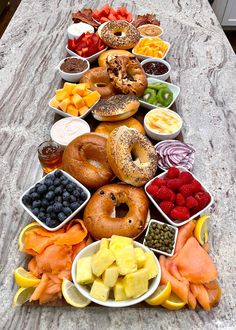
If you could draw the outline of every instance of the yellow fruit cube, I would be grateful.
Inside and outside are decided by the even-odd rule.
[[[57,97],[53,97],[50,102],[50,106],[55,107],[53,108],[58,108],[60,102],[55,98]]]
[[[129,273],[134,272],[137,270],[137,264],[136,262],[134,249],[132,245],[127,245],[120,249],[115,252],[115,257],[119,272],[121,275],[125,275]]]
[[[144,266],[146,259],[145,253],[143,249],[141,248],[134,248],[135,256],[138,269],[139,268],[145,267]]]
[[[90,295],[96,299],[100,300],[101,301],[106,301],[108,299],[110,288],[105,285],[101,279],[97,278],[93,283],[93,284],[91,288]]]
[[[85,96],[88,95],[89,91],[88,93],[87,88],[89,88],[89,84],[87,83],[80,83],[82,84],[77,84],[75,88],[72,90],[72,94],[74,95],[77,94],[81,96]]]
[[[94,282],[95,278],[95,277],[92,273],[91,263],[92,257],[93,256],[87,256],[89,257],[84,257],[80,259],[77,261],[76,270],[76,281],[80,284],[89,284]]]
[[[70,98],[67,98],[65,99],[59,103],[59,107],[62,111],[66,112],[68,107],[71,103],[71,102]]]
[[[148,270],[145,268],[143,268],[133,273],[128,274],[124,277],[123,282],[125,294],[129,297],[137,298],[146,292],[147,292],[148,288]]]
[[[124,287],[123,284],[123,278],[119,278],[116,283],[113,290],[114,294],[115,301],[120,301],[129,299],[125,293]]]
[[[76,86],[76,84],[67,82],[65,82],[63,88],[63,90],[67,92],[69,94],[67,95],[72,95],[73,88],[74,89]]]
[[[145,253],[146,259],[144,267],[145,268],[148,270],[148,279],[151,279],[157,276],[158,272],[158,268],[155,257],[154,253],[151,251]]]
[[[133,240],[130,238],[116,235],[112,235],[110,242],[109,248],[113,253],[115,255],[117,250],[121,249],[122,248],[125,246],[129,245],[133,246]]]
[[[109,246],[109,240],[106,238],[102,238],[100,244],[100,249],[107,248],[108,250]]]
[[[80,116],[81,116],[86,113],[89,109],[87,106],[84,106],[78,109]]]
[[[110,287],[114,287],[115,284],[118,278],[119,274],[118,268],[116,264],[115,263],[106,269],[102,276],[103,281],[106,286]]]
[[[55,94],[56,94],[55,96],[58,102],[59,100],[59,102],[69,97],[69,94],[63,89],[60,89],[56,90]]]
[[[114,256],[110,250],[106,248],[102,248],[104,249],[99,250],[96,254],[92,256],[92,264],[91,262],[92,270],[93,274],[97,276],[97,277],[101,276],[104,271],[115,261],[115,257]]]
[[[98,91],[94,91],[92,92],[86,96],[83,97],[83,99],[86,105],[89,107],[93,106],[100,98],[101,96]]]
[[[76,94],[72,96],[72,101],[73,103],[76,107],[78,109],[84,106],[85,104],[83,99],[80,95]]]

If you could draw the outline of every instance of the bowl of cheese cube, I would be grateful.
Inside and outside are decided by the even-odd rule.
[[[91,244],[79,252],[73,261],[72,270],[72,278],[75,285],[78,290],[83,296],[100,305],[111,307],[124,307],[136,304],[147,299],[157,288],[160,282],[161,274],[161,269],[157,258],[153,252],[146,246],[127,237],[113,235],[110,239],[104,238]]]

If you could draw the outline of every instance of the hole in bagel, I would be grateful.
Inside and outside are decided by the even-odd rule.
[[[107,86],[107,84],[102,82],[97,82],[99,83],[95,83],[94,86],[100,88],[98,87],[103,87]]]
[[[149,165],[149,161],[147,153],[144,148],[142,148],[138,145],[134,144],[131,150],[131,157],[133,162],[139,167],[144,167]]]
[[[113,217],[118,218],[120,218],[125,217],[129,210],[129,208],[127,204],[126,203],[122,203],[120,204],[115,206],[115,216]]]
[[[120,31],[118,31],[113,34],[116,36],[122,36],[122,32]]]

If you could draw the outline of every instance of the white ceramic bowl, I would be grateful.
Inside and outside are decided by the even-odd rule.
[[[175,235],[174,244],[172,250],[172,252],[170,253],[165,252],[161,250],[155,249],[150,247],[148,248],[155,252],[159,254],[162,254],[168,256],[173,256],[175,249],[178,233],[178,228],[170,225],[168,224],[166,224],[167,226],[173,228],[175,231]],[[162,222],[154,219],[151,219],[148,226],[144,239],[143,244],[145,244],[146,240],[146,238],[149,232],[149,228],[152,223],[160,224],[161,225],[165,224],[165,223]]]
[[[79,58],[88,60],[90,63],[95,61],[99,56],[101,54],[109,48],[107,47],[104,49],[100,51],[89,57],[82,57],[77,54],[71,50],[66,46],[66,51],[67,51],[69,55]]]
[[[133,47],[132,52],[138,59],[142,61],[146,59],[153,58],[151,59],[155,58],[156,58],[156,57],[144,55],[137,53],[133,50],[135,49]],[[163,40],[168,47],[164,55],[158,59],[164,59],[167,55],[170,49],[170,45],[171,46],[169,42]],[[149,37],[148,37],[144,37],[150,39],[154,39]],[[144,38],[143,38],[142,38],[139,40],[144,39]]]
[[[165,74],[157,75],[152,75],[145,72],[145,73],[147,77],[156,78],[160,80],[165,81],[169,78],[170,74],[171,68],[170,64],[166,61],[162,59],[150,58],[148,59],[147,59],[141,62],[141,64],[142,66],[147,63],[151,62],[155,62],[164,64],[168,69],[168,70]]]
[[[160,37],[164,32],[164,30],[159,26],[152,24],[145,24],[138,27],[138,31],[139,29],[140,28],[150,26],[154,26],[159,28],[160,30],[160,34],[155,36],[151,36],[143,35],[142,34],[139,30],[141,37],[149,37],[147,38]]]
[[[90,69],[90,64],[88,60],[82,58],[78,58],[78,56],[74,56],[70,57],[67,57],[65,58],[59,63],[57,68],[60,75],[63,80],[73,83],[79,82],[80,79],[84,74],[86,72]],[[60,68],[63,62],[67,59],[69,59],[70,58],[74,58],[83,60],[86,63],[87,67],[86,69],[80,72],[74,73],[69,73],[65,72]]]
[[[23,208],[29,213],[32,218],[36,220],[39,224],[47,230],[50,231],[55,231],[61,228],[62,227],[72,219],[80,210],[84,208],[91,196],[91,195],[88,189],[68,173],[62,170],[60,170],[69,180],[73,182],[79,187],[83,189],[83,190],[87,195],[87,199],[82,203],[78,209],[77,209],[69,216],[59,225],[53,228],[49,227],[43,222],[39,220],[37,216],[34,215],[31,211],[22,201],[23,196],[25,195],[33,188],[39,183],[43,183],[46,177],[54,173],[57,170],[55,170],[49,173],[41,179],[37,181],[37,182],[24,192],[20,198],[20,203]]]
[[[79,38],[83,33],[94,33],[94,27],[92,25],[82,22],[78,22],[80,23],[74,23],[69,26],[67,30],[68,38],[69,39]]]
[[[170,224],[174,226],[179,227],[189,222],[199,216],[200,214],[205,213],[208,208],[213,204],[214,200],[212,195],[200,181],[189,171],[182,167],[178,166],[177,165],[178,170],[179,168],[181,172],[186,172],[190,173],[193,177],[195,179],[200,183],[205,191],[210,194],[211,199],[208,205],[203,209],[186,220],[181,222],[175,222],[168,217],[162,210],[155,200],[153,198],[147,191],[147,188],[152,182],[155,178],[164,178],[166,175],[167,171],[165,171],[159,175],[150,180],[145,186],[145,191],[148,196],[154,205],[157,209],[162,215]]]
[[[183,122],[181,117],[174,111],[169,109],[163,108],[156,108],[151,110],[145,115],[144,120],[144,127],[146,132],[149,137],[155,140],[159,141],[176,138],[179,134],[182,128]],[[174,116],[179,119],[180,123],[180,125],[178,129],[172,133],[158,133],[154,131],[148,126],[146,118],[147,118],[148,114],[159,111],[160,110],[161,110]]]
[[[135,299],[131,299],[123,301],[116,301],[113,299],[109,299],[105,302],[98,300],[94,298],[90,295],[90,290],[89,286],[81,285],[76,282],[76,265],[79,258],[90,256],[96,253],[99,249],[100,241],[96,241],[86,247],[78,253],[73,262],[72,267],[72,278],[75,285],[78,290],[83,296],[92,301],[100,305],[110,307],[125,307],[133,305],[145,300],[156,290],[160,282],[161,276],[161,270],[159,262],[157,258],[155,257],[156,262],[158,267],[158,275],[154,278],[149,281],[149,288],[147,292],[141,296]],[[134,241],[134,247],[139,247],[146,251],[150,251],[150,249],[142,244],[138,242]]]
[[[154,78],[147,78],[148,84],[157,83],[162,83],[166,84],[171,91],[172,91],[173,95],[173,99],[172,101],[167,108],[170,108],[176,100],[180,92],[180,87],[179,87],[176,85],[166,82],[166,81],[164,82],[161,80]],[[142,107],[143,107],[150,110],[151,109],[156,108],[156,106],[152,104],[146,102],[140,99],[139,100],[139,101]],[[163,106],[162,106],[163,108],[165,107]]]

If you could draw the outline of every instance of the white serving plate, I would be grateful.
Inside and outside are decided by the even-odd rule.
[[[152,182],[155,178],[162,178],[166,176],[167,170],[150,180],[145,186],[145,191],[148,196],[154,205],[157,209],[168,222],[172,225],[178,227],[182,226],[187,223],[196,218],[202,213],[206,212],[207,208],[208,210],[212,204],[213,204],[214,200],[212,195],[207,189],[201,182],[201,181],[196,178],[192,173],[183,167],[179,166],[175,166],[182,172],[186,172],[190,173],[193,177],[195,179],[200,183],[205,191],[210,194],[211,199],[208,205],[203,209],[186,220],[181,222],[175,222],[168,217],[162,210],[151,195],[147,192],[147,188]]]
[[[158,267],[158,275],[154,278],[149,281],[149,288],[147,292],[141,296],[135,299],[131,299],[123,301],[116,301],[113,299],[108,299],[106,302],[98,300],[90,295],[90,287],[85,285],[81,285],[76,282],[76,268],[77,260],[83,257],[86,257],[95,254],[99,249],[100,241],[96,241],[86,247],[78,253],[73,262],[72,267],[72,277],[74,284],[77,289],[83,296],[92,301],[100,305],[110,307],[125,307],[133,305],[145,300],[154,293],[158,286],[160,282],[161,276],[161,268],[158,260],[155,256],[156,263]],[[146,251],[150,251],[150,249],[142,244],[134,240],[134,247],[139,247]]]
[[[151,83],[162,83],[166,84],[171,91],[172,91],[173,95],[173,100],[168,107],[161,106],[164,108],[170,108],[173,104],[177,98],[180,92],[180,87],[176,85],[166,82],[167,81],[163,82],[162,80],[154,78],[147,78],[148,84]],[[150,110],[156,108],[157,108],[157,106],[146,102],[140,99],[139,100],[139,101],[142,106],[143,107]]]
[[[93,55],[92,55],[89,57],[82,57],[77,54],[71,50],[66,46],[66,50],[69,55],[77,57],[81,59],[84,59],[89,61],[90,63],[95,61],[100,55],[101,54],[109,48],[107,47],[104,49],[98,52]]]
[[[155,58],[156,58],[158,57],[149,56],[140,54],[135,52],[133,47],[132,52],[138,59],[142,61],[146,59]],[[162,40],[168,47],[165,53],[162,57],[157,58],[160,59],[165,59],[165,58],[167,55],[170,49],[170,45],[171,46],[169,42]],[[153,39],[153,37],[144,37],[149,39]],[[144,39],[144,38],[143,38],[142,38],[139,40]]]
[[[22,201],[23,196],[27,194],[30,190],[30,189],[34,188],[37,183],[39,183],[43,182],[48,175],[52,174],[57,170],[55,170],[49,173],[41,179],[37,181],[37,182],[24,192],[20,198],[20,203],[23,208],[29,213],[32,218],[36,220],[39,224],[47,230],[52,232],[58,230],[71,220],[80,210],[84,208],[91,196],[91,195],[88,189],[68,173],[62,170],[60,170],[70,181],[74,182],[77,186],[82,188],[85,193],[87,194],[87,198],[84,202],[84,203],[69,216],[59,225],[58,226],[53,228],[49,227],[43,222],[39,220],[37,216],[32,213],[31,211]]]

